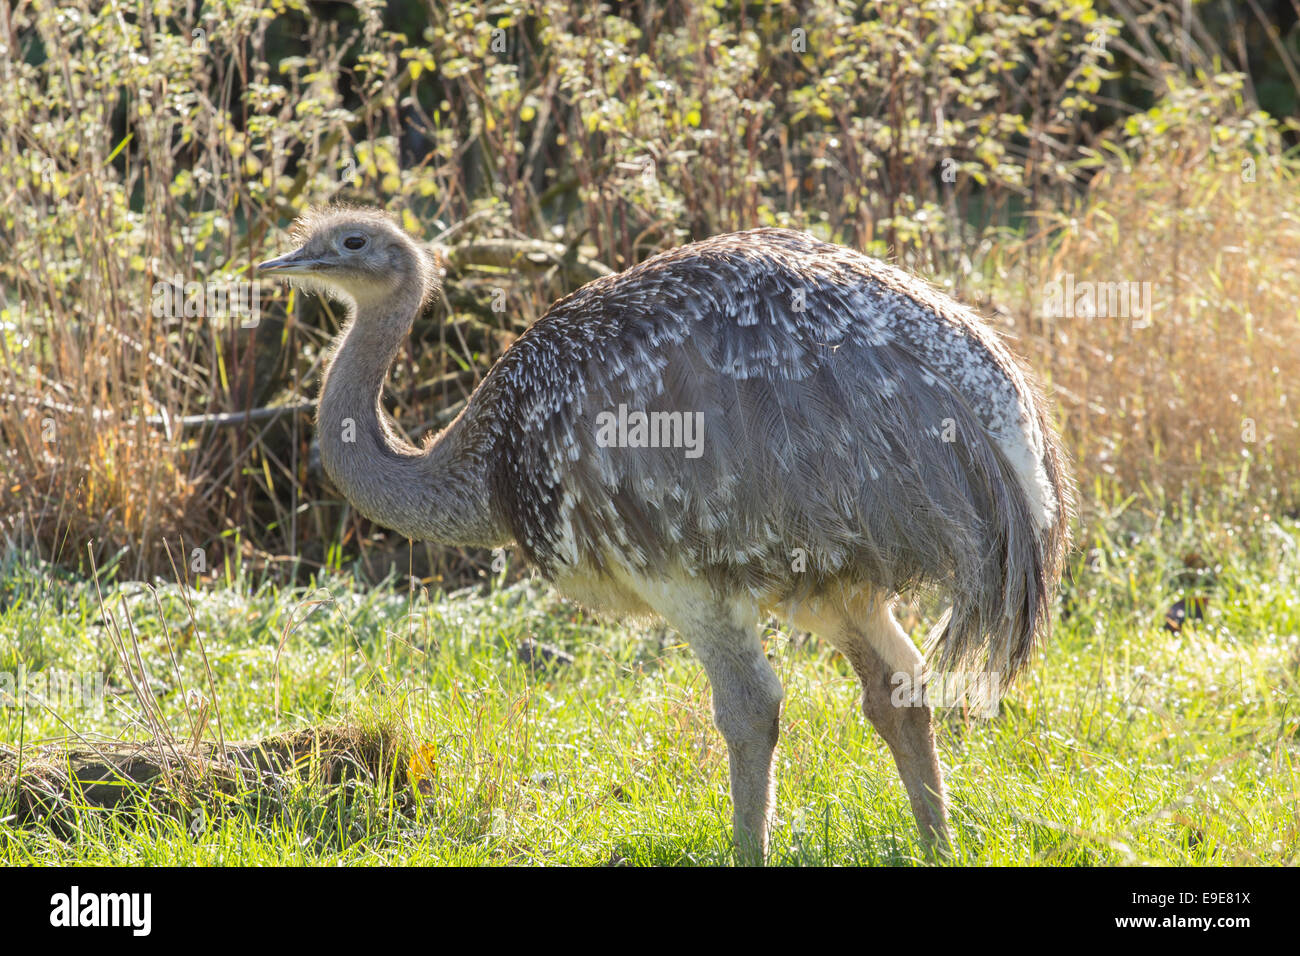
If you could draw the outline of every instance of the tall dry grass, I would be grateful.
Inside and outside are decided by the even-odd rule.
[[[1180,88],[1150,114],[1129,123],[1131,136],[1117,137],[1084,197],[1042,219],[1046,228],[1029,243],[1012,242],[1000,249],[1004,280],[1014,280],[1015,326],[1033,360],[1049,377],[1060,405],[1067,439],[1085,488],[1100,502],[1139,491],[1174,502],[1229,486],[1233,495],[1294,510],[1300,498],[1300,165],[1283,155],[1268,122],[1240,106],[1229,85],[1202,89]],[[1150,283],[1148,315],[1052,315],[1050,295],[1068,273],[1075,283]],[[1177,123],[1174,132],[1151,138],[1143,120]]]
[[[1119,20],[1075,0],[1045,1],[1027,21],[1016,6],[952,0],[943,15],[900,0],[856,10],[825,0],[795,7],[629,4],[619,16],[531,0],[456,5],[365,2],[331,12],[234,0],[218,12],[73,0],[56,6],[0,1],[0,32],[12,53],[0,63],[0,518],[0,559],[32,553],[64,563],[170,576],[164,541],[199,575],[243,561],[304,571],[358,557],[373,575],[408,567],[408,548],[352,513],[313,464],[309,411],[322,353],[340,318],[328,307],[266,287],[255,329],[231,315],[156,315],[157,283],[241,281],[250,263],[279,248],[281,227],[305,207],[343,199],[388,207],[414,232],[449,246],[446,302],[418,322],[385,401],[412,435],[445,422],[515,335],[601,263],[617,269],[690,237],[772,223],[803,228],[896,259],[965,294],[993,263],[987,301],[1008,304],[1025,347],[1054,380],[1084,480],[1120,490],[1151,481],[1173,492],[1250,464],[1255,479],[1292,487],[1295,427],[1284,389],[1296,361],[1288,330],[1294,320],[1295,196],[1275,129],[1255,116],[1248,86],[1206,108],[1158,113],[1123,156],[1107,153],[1086,197],[1072,198],[1087,176],[1095,107],[1114,92],[1115,51],[1131,50],[1129,84],[1182,60],[1193,70],[1232,60],[1203,29],[1180,31],[1179,18],[1199,10],[1164,2],[1117,4]],[[1041,321],[1042,284],[1058,273],[1153,281],[1158,310],[1152,330],[1077,320]],[[486,555],[419,549],[412,562],[421,577],[488,574]],[[555,244],[526,257],[483,250],[486,240]],[[1259,160],[1254,184],[1221,173],[1248,155]],[[1214,91],[1226,78],[1205,73],[1184,88]],[[1233,444],[1250,418],[1258,440]]]

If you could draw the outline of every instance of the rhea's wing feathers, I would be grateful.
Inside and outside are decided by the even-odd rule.
[[[892,593],[914,584],[938,585],[954,603],[932,636],[943,667],[985,666],[1013,676],[1045,629],[1048,605],[1068,538],[1069,477],[1038,394],[991,332],[963,307],[896,269],[800,234],[760,229],[683,247],[591,284],[563,300],[519,339],[489,374],[466,413],[490,462],[492,506],[532,560],[549,576],[571,567],[654,576],[684,572],[701,576],[722,593],[744,589],[774,603],[811,595],[835,585]],[[635,415],[659,416],[678,430],[665,445],[630,427]]]
[[[946,369],[930,369],[929,339],[964,335],[864,271],[863,257],[790,232],[724,237],[653,259],[624,274],[599,280],[560,303],[508,352],[498,373],[510,381],[518,425],[504,436],[496,490],[519,541],[544,571],[580,562],[599,569],[613,561],[640,573],[679,567],[714,578],[720,587],[787,593],[812,590],[846,571],[889,591],[923,580],[959,585],[979,578],[991,557],[981,517],[1000,505],[990,498],[1007,468],[987,438],[988,409],[972,409]],[[622,407],[625,416],[667,414],[703,428],[691,446],[644,447],[629,430],[612,447],[600,439]]]

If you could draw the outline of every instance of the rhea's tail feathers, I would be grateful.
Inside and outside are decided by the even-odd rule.
[[[927,657],[948,680],[958,676],[968,689],[972,705],[995,703],[1012,684],[1035,652],[1050,637],[1054,599],[1070,543],[1070,522],[1074,513],[1073,484],[1057,434],[1045,414],[1043,401],[1034,395],[1044,444],[1043,465],[1055,507],[1052,519],[1040,528],[1030,501],[1010,464],[992,442],[982,449],[985,459],[984,504],[992,540],[985,539],[982,554],[968,554],[967,573],[957,576],[962,585],[953,589],[954,604],[930,632],[925,648]]]

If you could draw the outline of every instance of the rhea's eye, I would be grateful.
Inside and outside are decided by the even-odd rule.
[[[365,236],[358,234],[353,234],[344,238],[343,245],[346,249],[354,251],[362,249],[366,244],[367,240]]]

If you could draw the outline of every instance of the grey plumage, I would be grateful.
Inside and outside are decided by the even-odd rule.
[[[890,594],[919,585],[938,586],[954,598],[953,614],[935,634],[943,667],[971,669],[976,660],[1011,680],[1048,624],[1048,609],[1066,540],[1069,497],[1056,440],[1024,372],[972,313],[907,274],[860,254],[786,230],[762,229],[705,240],[654,257],[624,273],[592,282],[556,305],[516,342],[484,382],[471,414],[502,423],[492,475],[493,502],[531,560],[551,576],[563,565],[605,569],[614,561],[633,574],[665,575],[680,567],[724,592],[746,591],[770,607],[824,593],[830,584],[865,585]],[[702,413],[703,453],[689,461],[680,448],[599,448],[596,416],[622,405],[650,412]],[[1036,499],[1027,496],[1004,444],[1031,447],[1046,486]]]
[[[970,310],[899,269],[801,233],[767,228],[720,236],[658,255],[620,274],[597,279],[555,305],[498,360],[454,423],[419,449],[403,442],[377,402],[384,378],[418,308],[437,287],[420,247],[378,212],[335,209],[301,222],[302,248],[261,267],[321,285],[354,303],[323,383],[318,423],[324,467],[361,512],[414,538],[491,546],[514,540],[545,575],[576,599],[622,612],[659,614],[682,632],[705,664],[714,692],[715,717],[730,746],[738,844],[747,859],[763,858],[771,810],[771,764],[781,692],[754,633],[760,612],[774,612],[822,634],[847,655],[864,683],[864,711],[891,746],[926,840],[947,846],[946,807],[927,705],[901,710],[889,690],[894,673],[925,681],[925,664],[888,612],[893,596],[912,587],[937,587],[953,604],[930,638],[940,668],[992,671],[1004,690],[1049,630],[1051,602],[1068,542],[1072,487],[1044,400],[1025,370]],[[656,426],[642,433],[627,426],[641,414]]]

